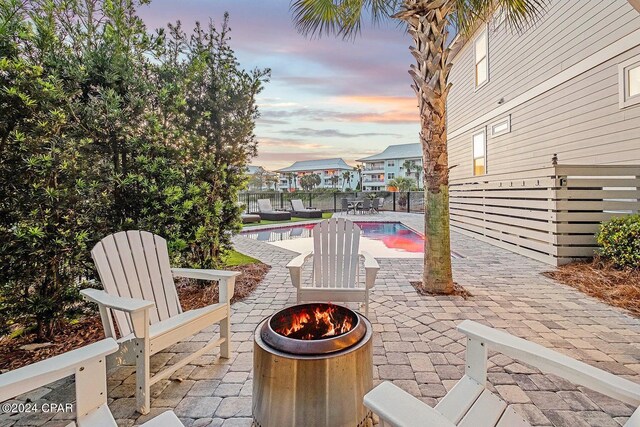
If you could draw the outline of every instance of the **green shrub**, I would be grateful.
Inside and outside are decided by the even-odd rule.
[[[198,24],[190,35],[177,23],[155,33],[148,32],[135,10],[149,0],[43,1],[0,0],[0,336],[17,324],[29,328],[35,324],[39,340],[51,340],[57,328],[81,309],[78,292],[95,274],[89,250],[104,235],[127,229],[144,229],[166,237],[175,265],[198,268],[215,268],[221,265],[221,256],[232,248],[231,237],[241,229],[237,192],[245,186],[246,162],[258,153],[254,129],[258,113],[256,99],[268,77],[268,70],[243,71],[229,44],[228,15],[219,26]]]
[[[600,246],[600,255],[604,258],[611,261],[619,268],[636,268],[640,267],[640,215],[636,214],[631,216],[615,217],[601,225],[600,230],[596,236],[597,242]]]

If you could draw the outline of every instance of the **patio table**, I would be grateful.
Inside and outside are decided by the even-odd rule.
[[[356,214],[359,207],[363,204],[363,200],[359,200],[357,199],[349,202],[348,207],[349,209],[353,209],[354,213],[355,214]]]

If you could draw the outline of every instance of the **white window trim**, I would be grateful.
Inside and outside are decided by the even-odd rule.
[[[509,115],[507,116],[502,118],[490,124],[489,128],[492,137],[495,137],[506,134],[511,132],[511,116]],[[499,132],[495,132],[494,129],[495,127],[504,123],[506,122],[507,126],[507,129]]]
[[[628,96],[629,91],[627,85],[628,70],[631,68],[636,68],[633,66],[640,66],[640,55],[619,64],[618,67],[619,82],[618,86],[619,96],[619,108],[624,108],[639,104],[640,104],[640,95],[636,95],[632,97]]]
[[[482,31],[475,37],[473,41],[474,65],[474,92],[482,88],[488,84],[490,80],[490,75],[489,52],[489,37],[488,24],[485,24]],[[477,82],[477,67],[478,61],[476,55],[476,41],[484,34],[485,36],[485,48],[486,56],[485,54],[486,64],[486,73],[487,77],[485,81],[478,85]]]
[[[485,128],[484,128],[472,133],[471,145],[472,147],[471,154],[472,160],[471,164],[472,168],[472,176],[483,176],[488,174],[487,159],[487,133]],[[473,151],[474,145],[475,136],[480,135],[478,134],[483,134],[484,138],[484,174],[480,175],[475,175],[475,156]]]

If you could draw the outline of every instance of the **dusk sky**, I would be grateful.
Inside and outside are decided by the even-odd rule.
[[[273,76],[258,99],[261,115],[256,131],[259,142],[259,155],[251,163],[272,170],[288,166],[292,161],[340,157],[354,166],[356,159],[382,151],[388,145],[418,142],[419,123],[415,97],[407,70],[413,59],[408,50],[412,40],[394,20],[375,27],[367,23],[358,39],[347,41],[332,36],[310,39],[297,33],[292,22],[288,0],[153,0],[150,5],[139,9],[150,31],[169,23],[181,20],[185,30],[192,28],[196,20],[206,23],[211,18],[217,25],[221,22],[225,11],[230,12],[231,44],[243,68],[270,68]]]

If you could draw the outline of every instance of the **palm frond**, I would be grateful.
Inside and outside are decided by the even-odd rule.
[[[290,7],[296,28],[302,34],[307,36],[338,35],[344,38],[351,38],[360,32],[363,20],[368,18],[375,24],[389,17],[401,2],[401,0],[292,0]]]
[[[501,8],[508,26],[513,30],[518,31],[522,31],[539,20],[549,4],[549,0],[454,0],[455,4],[453,11],[451,20],[462,36],[465,37],[470,35],[480,23],[488,21],[497,9]]]

